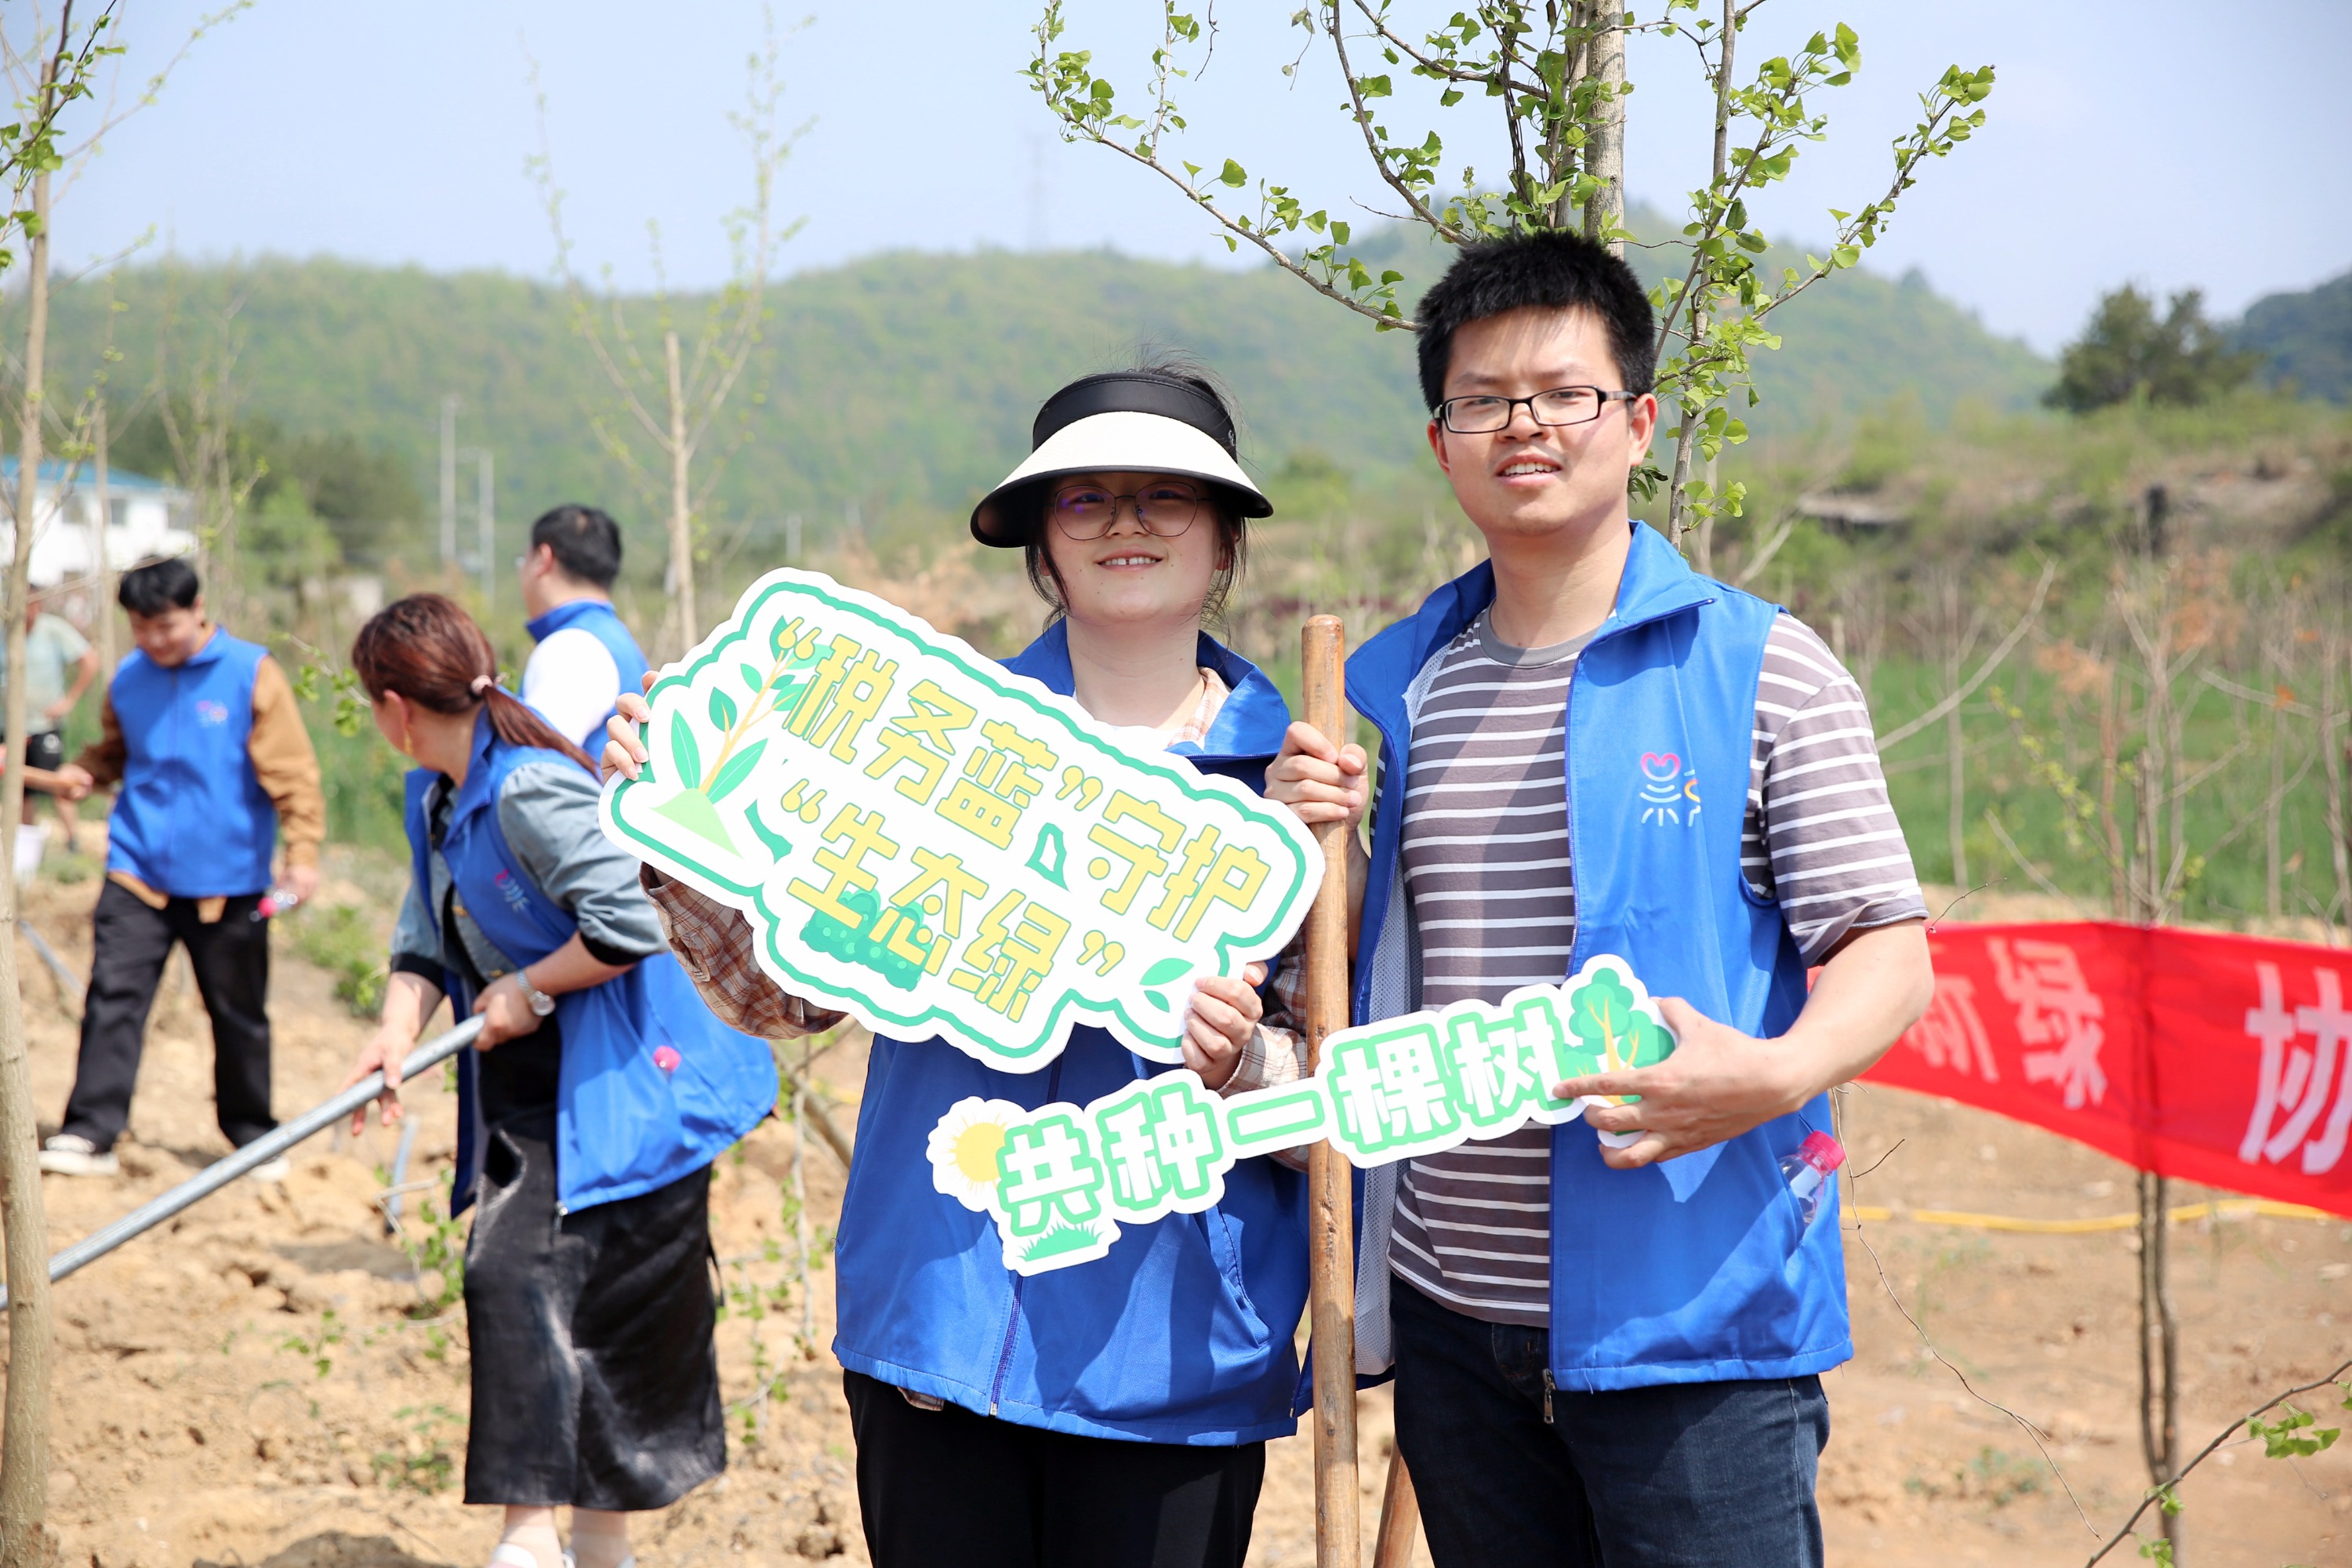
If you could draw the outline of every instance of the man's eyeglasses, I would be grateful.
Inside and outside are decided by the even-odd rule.
[[[1641,395],[1625,391],[1609,391],[1589,385],[1553,388],[1526,397],[1513,398],[1483,395],[1452,398],[1440,404],[1437,412],[1442,426],[1455,434],[1496,433],[1508,427],[1518,406],[1528,406],[1536,424],[1547,426],[1572,426],[1597,420],[1609,402],[1635,402]]]
[[[1051,494],[1046,510],[1055,527],[1073,542],[1089,542],[1103,538],[1114,525],[1122,502],[1131,503],[1139,526],[1157,538],[1174,538],[1190,529],[1204,500],[1201,489],[1186,481],[1171,479],[1151,482],[1134,494],[1118,494],[1099,484],[1081,483],[1066,484]]]

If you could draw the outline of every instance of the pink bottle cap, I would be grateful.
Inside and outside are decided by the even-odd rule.
[[[1799,1156],[1803,1162],[1826,1175],[1840,1167],[1845,1161],[1846,1153],[1842,1145],[1830,1134],[1816,1131],[1809,1134],[1800,1148]]]

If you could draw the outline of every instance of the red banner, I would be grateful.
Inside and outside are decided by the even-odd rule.
[[[1928,1013],[1870,1073],[1869,1080],[1948,1097],[2053,1131],[2147,1171],[2352,1215],[2352,1009],[2345,1002],[2352,950],[2107,922],[1941,925],[1929,935],[1937,984]]]

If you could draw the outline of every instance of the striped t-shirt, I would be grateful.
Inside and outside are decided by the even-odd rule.
[[[1575,907],[1565,808],[1566,695],[1584,638],[1543,648],[1516,649],[1496,640],[1484,614],[1443,652],[1415,720],[1404,778],[1403,874],[1421,946],[1423,1007],[1498,999],[1516,987],[1565,979],[1574,937]],[[1777,899],[1801,953],[1812,963],[1852,931],[1923,917],[1926,911],[1901,829],[1889,804],[1862,691],[1812,631],[1784,614],[1769,635],[1758,694],[1743,837],[1743,871],[1759,896]],[[1543,1326],[1549,1321],[1549,1129],[1539,1126],[1411,1162],[1399,1185],[1391,1259],[1394,1273],[1432,1298],[1482,1321]]]

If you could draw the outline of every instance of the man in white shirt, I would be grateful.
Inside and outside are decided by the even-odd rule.
[[[529,551],[517,562],[523,601],[530,618],[526,626],[537,644],[523,674],[521,699],[559,731],[584,749],[600,749],[604,726],[623,691],[636,692],[650,665],[612,605],[610,589],[620,569],[622,546],[618,526],[605,511],[591,507],[567,503],[548,511],[532,523]]]

